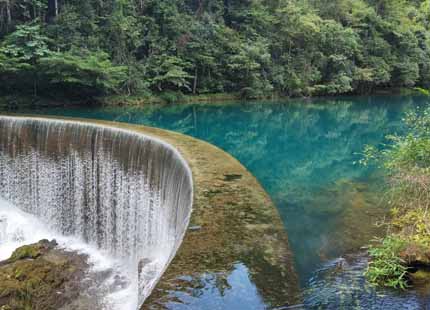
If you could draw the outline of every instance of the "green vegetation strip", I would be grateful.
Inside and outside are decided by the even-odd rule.
[[[69,1],[50,0],[46,1],[2,0],[0,5],[0,92],[4,95],[41,97],[60,102],[78,101],[83,103],[108,96],[139,98],[137,102],[149,102],[155,97],[167,102],[178,101],[185,95],[232,93],[244,98],[260,98],[274,95],[289,96],[335,95],[349,93],[368,93],[378,88],[428,87],[430,82],[430,39],[429,23],[430,1],[344,0],[239,1],[223,0],[201,1],[180,0],[114,1],[83,0]]]
[[[364,164],[375,161],[380,163],[387,173],[386,201],[391,205],[391,216],[387,223],[388,234],[386,238],[372,247],[369,251],[372,259],[368,267],[367,275],[371,282],[380,285],[398,288],[405,288],[417,279],[416,275],[420,275],[419,271],[427,270],[430,266],[430,135],[430,106],[421,110],[409,112],[405,117],[404,121],[408,129],[406,134],[402,136],[392,136],[388,137],[391,142],[382,152],[374,147],[366,147]],[[428,275],[426,280],[430,281]]]

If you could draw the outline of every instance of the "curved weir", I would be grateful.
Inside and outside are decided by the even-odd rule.
[[[175,255],[187,229],[191,213],[193,198],[192,176],[188,165],[176,149],[160,140],[137,132],[106,126],[70,121],[62,121],[25,117],[0,116],[0,196],[23,210],[40,218],[54,230],[66,236],[75,236],[115,257],[126,261],[136,272],[138,304],[142,305]]]

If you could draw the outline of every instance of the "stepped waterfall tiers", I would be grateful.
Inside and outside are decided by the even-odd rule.
[[[0,117],[0,196],[27,212],[36,216],[58,233],[80,237],[88,243],[126,262],[135,270],[138,283],[138,303],[142,304],[173,257],[183,238],[191,213],[193,188],[191,173],[186,163],[175,149],[159,140],[129,131],[67,121],[44,120],[33,118]]]
[[[244,291],[233,299],[250,307],[256,302],[278,307],[297,303],[300,295],[298,281],[284,226],[274,205],[255,177],[234,158],[215,146],[188,136],[156,128],[96,120],[68,119],[56,119],[45,117],[0,115],[0,260],[19,246],[36,243],[37,247],[45,247],[46,242],[37,243],[40,239],[56,239],[60,247],[88,255],[92,284],[84,287],[85,292],[92,288],[90,296],[100,296],[101,302],[78,308],[72,305],[72,309],[107,309],[120,310],[174,308],[179,296],[187,296],[206,278],[219,279],[224,275],[241,273],[240,288],[246,282],[257,298],[248,300],[248,292]],[[79,257],[73,256],[68,260],[83,265]],[[215,281],[213,291],[222,290],[219,281]],[[51,252],[56,249],[45,249],[49,264]]]

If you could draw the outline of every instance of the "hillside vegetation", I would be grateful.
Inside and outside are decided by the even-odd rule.
[[[289,96],[332,95],[351,93],[368,93],[378,88],[419,87],[428,88],[430,84],[430,0],[180,0],[0,0],[0,91],[2,95],[57,96],[84,98],[111,95],[142,96],[171,93],[178,94],[236,93],[246,98],[255,98],[274,93]]]

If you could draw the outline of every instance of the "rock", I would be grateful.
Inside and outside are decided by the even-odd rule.
[[[19,248],[14,251],[10,259],[6,261],[10,263],[17,261],[17,260],[28,259],[35,259],[40,256],[55,248],[57,246],[57,242],[54,240],[50,241],[46,240],[42,240],[37,243],[38,244],[30,245],[26,245]]]
[[[21,247],[16,250],[9,259],[0,263],[0,310],[20,310],[24,309],[41,310],[57,310],[79,299],[80,294],[84,290],[82,286],[84,282],[85,272],[89,267],[86,256],[58,249],[55,241],[42,240],[38,243]]]
[[[419,269],[414,272],[412,272],[408,274],[409,280],[410,281],[413,288],[419,295],[428,297],[430,290],[430,270],[427,268],[422,268],[424,269]]]
[[[412,273],[409,274],[410,279],[414,285],[417,285],[430,284],[430,270],[426,269],[418,269],[416,272]]]
[[[411,243],[406,246],[406,247],[400,254],[400,258],[404,260],[408,265],[413,265],[430,266],[430,249],[415,243]]]

